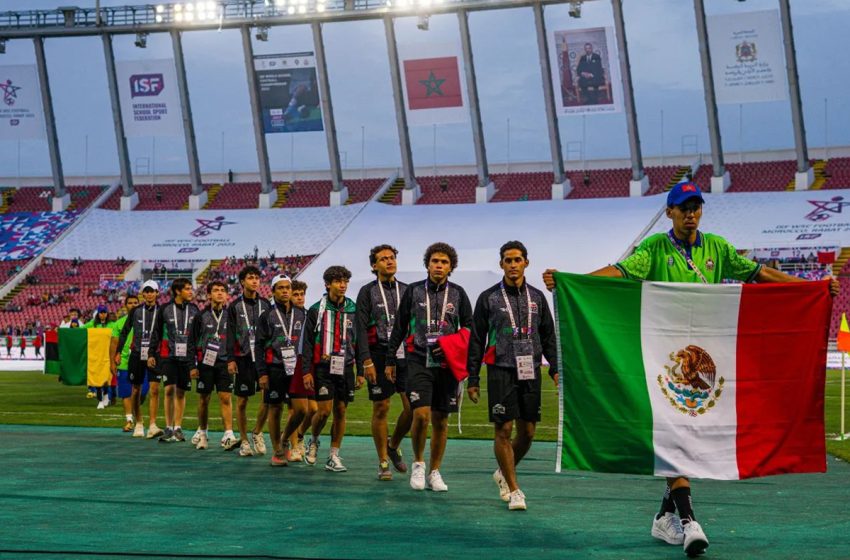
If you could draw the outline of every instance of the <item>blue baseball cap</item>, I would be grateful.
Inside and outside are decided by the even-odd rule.
[[[691,181],[684,181],[677,184],[668,192],[667,201],[667,206],[670,207],[677,206],[692,198],[698,198],[701,203],[705,203],[701,190],[697,184]]]

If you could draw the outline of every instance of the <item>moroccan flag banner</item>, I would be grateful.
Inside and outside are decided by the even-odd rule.
[[[58,332],[56,329],[46,330],[44,334],[45,338],[45,374],[60,375],[60,367],[58,345]]]
[[[827,344],[831,302],[827,281],[780,284],[729,284],[713,285],[647,282],[556,273],[555,307],[557,313],[563,387],[563,426],[559,443],[560,465],[566,469],[719,479],[741,479],[785,473],[825,472],[824,392]]]
[[[454,107],[463,107],[463,101],[461,91],[458,61],[456,56],[404,60],[403,64],[408,101],[408,109],[412,110]]]
[[[58,353],[60,370],[59,375],[63,383],[70,385],[102,386],[111,381],[111,375],[109,351],[112,331],[106,328],[59,328],[58,333]]]

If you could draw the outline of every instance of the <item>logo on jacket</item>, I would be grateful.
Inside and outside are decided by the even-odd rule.
[[[693,417],[704,414],[716,405],[717,401],[722,394],[725,383],[724,377],[717,378],[716,365],[707,351],[697,345],[689,345],[684,348],[669,354],[669,359],[673,365],[664,365],[665,373],[657,376],[657,382],[663,395],[667,398],[671,405],[679,411]]]

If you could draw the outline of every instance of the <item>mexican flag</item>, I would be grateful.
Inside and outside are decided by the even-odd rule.
[[[85,385],[93,387],[99,387],[108,384],[111,380],[110,358],[109,353],[112,331],[107,328],[59,328],[58,333],[58,351],[59,373],[61,381],[68,385]]]
[[[563,385],[563,418],[559,440],[559,467],[580,470],[721,479],[740,479],[778,474],[825,471],[824,386],[831,301],[827,281],[762,285],[658,283],[557,273],[555,298]]]

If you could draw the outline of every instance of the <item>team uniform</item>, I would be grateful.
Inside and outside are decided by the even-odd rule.
[[[118,398],[130,398],[132,394],[132,384],[130,380],[129,369],[129,363],[131,351],[131,347],[130,340],[126,340],[123,346],[119,346],[119,350],[121,354],[121,360],[118,366],[117,385]],[[122,330],[130,315],[125,315],[112,324],[112,337],[120,340],[120,335]],[[141,386],[141,395],[143,399],[147,395],[149,388],[149,384],[145,378]]]
[[[463,288],[448,281],[439,286],[427,279],[409,285],[402,297],[386,353],[386,364],[390,366],[397,365],[396,348],[405,340],[408,370],[406,391],[412,408],[428,407],[441,412],[450,413],[458,411],[458,382],[445,363],[436,362],[431,355],[431,349],[435,348],[439,337],[455,333],[462,328],[472,329],[472,308],[468,297]]]
[[[156,383],[161,381],[159,366],[153,369],[147,368],[147,359],[153,355],[151,348],[151,338],[156,320],[161,310],[157,305],[149,306],[143,304],[133,309],[120,331],[118,347],[123,349],[129,338],[130,344],[130,353],[128,363],[128,379],[132,386],[142,386],[145,382]]]
[[[242,295],[235,299],[227,308],[226,352],[230,360],[235,361],[237,365],[237,371],[234,388],[234,393],[239,397],[248,397],[254,395],[258,388],[258,379],[256,367],[256,363],[259,356],[256,356],[256,328],[260,316],[271,307],[269,302],[260,296],[253,298],[246,298]]]
[[[376,384],[368,383],[369,400],[380,401],[388,399],[397,393],[402,393],[406,391],[407,367],[403,344],[396,348],[396,367],[395,382],[388,380],[385,374],[386,355],[396,315],[403,295],[407,289],[407,285],[398,281],[381,282],[377,279],[361,288],[356,301],[356,324],[358,339],[363,342],[358,346],[358,371],[362,362],[372,359],[376,370]]]
[[[289,311],[273,302],[270,309],[264,312],[260,317],[257,325],[256,354],[259,358],[256,363],[258,377],[268,376],[268,388],[265,392],[264,402],[268,404],[281,404],[287,399],[291,382],[296,374],[303,330],[306,319],[306,312],[301,308],[291,306]]]
[[[195,315],[192,322],[190,341],[192,350],[190,354],[198,371],[199,376],[196,382],[196,391],[200,394],[211,394],[213,390],[219,393],[233,393],[233,376],[227,372],[227,363],[230,358],[227,352],[226,342],[228,323],[226,319],[226,306],[217,313],[213,310],[212,305],[208,305],[203,311]]]
[[[519,419],[537,423],[541,418],[541,365],[544,354],[550,364],[549,375],[554,378],[557,372],[557,346],[554,324],[545,295],[524,281],[521,287],[507,286],[501,282],[480,293],[473,315],[473,333],[470,339],[468,368],[469,374],[468,387],[479,387],[481,362],[487,365],[487,383],[489,418],[495,424]]]
[[[157,364],[161,364],[161,372],[165,386],[173,385],[185,391],[191,391],[191,379],[190,372],[194,364],[194,349],[191,342],[191,327],[194,317],[201,313],[196,305],[190,302],[178,303],[171,301],[160,306],[157,318],[151,338],[151,344],[152,354],[156,360]]]
[[[338,306],[324,297],[307,311],[304,332],[305,339],[302,348],[302,364],[303,374],[313,374],[317,402],[336,399],[348,403],[353,402],[355,387],[355,371],[357,339],[354,324],[356,309],[355,302],[345,297],[342,305]]]

